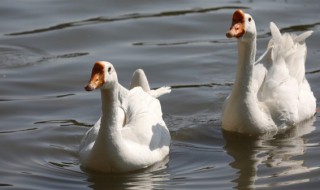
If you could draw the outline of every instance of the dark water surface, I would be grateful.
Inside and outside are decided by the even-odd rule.
[[[273,21],[285,32],[293,32],[298,33],[309,30],[315,31],[307,41],[308,53],[306,68],[308,78],[319,104],[320,96],[319,82],[320,78],[320,4],[318,0],[230,1],[204,0],[83,0],[72,1],[59,0],[2,0],[0,4],[0,172],[0,189],[199,189],[318,189],[320,184],[320,130],[319,113],[314,119],[284,134],[269,138],[256,139],[223,133],[220,128],[221,104],[230,92],[235,75],[235,66],[237,57],[236,41],[226,39],[225,33],[231,23],[231,16],[235,9],[240,8],[253,15],[258,29],[258,56],[263,52],[270,37],[269,22]],[[152,87],[167,85],[174,86],[172,94],[161,97],[164,118],[171,132],[173,139],[168,163],[153,170],[119,175],[102,174],[92,173],[81,170],[77,152],[80,141],[85,131],[96,122],[100,114],[100,105],[99,92],[90,93],[84,92],[83,86],[87,82],[93,63],[98,60],[107,60],[115,64],[120,82],[128,87],[132,73],[137,68],[143,68],[148,76]]]

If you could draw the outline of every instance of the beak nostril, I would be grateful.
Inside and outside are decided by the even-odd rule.
[[[86,91],[90,91],[94,90],[94,87],[90,84],[89,84],[84,87]]]

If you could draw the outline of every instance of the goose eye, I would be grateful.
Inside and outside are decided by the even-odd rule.
[[[248,20],[250,23],[252,19],[250,18],[248,18]]]
[[[109,74],[111,71],[111,67],[109,67],[108,70]]]

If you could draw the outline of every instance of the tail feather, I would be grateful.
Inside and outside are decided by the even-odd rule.
[[[133,74],[131,82],[130,89],[134,89],[133,88],[138,86],[140,87],[146,92],[150,91],[150,88],[149,83],[145,74],[143,70],[141,69],[137,69]]]
[[[275,43],[280,42],[282,37],[281,33],[279,29],[276,25],[275,23],[271,22],[270,23],[270,28],[272,36],[272,38],[274,42]]]
[[[295,37],[294,41],[297,43],[304,43],[306,39],[312,35],[313,31],[307,31]]]
[[[165,94],[167,94],[171,92],[171,87],[162,87],[158,88],[159,89],[149,91],[149,94],[154,97],[157,98]]]
[[[271,56],[273,65],[282,62],[278,60],[284,60],[288,70],[291,77],[296,78],[300,82],[302,82],[305,76],[305,69],[306,53],[307,49],[305,44],[305,40],[314,32],[308,31],[301,34],[297,36],[293,34],[285,33],[281,35],[280,31],[276,25],[271,21],[270,26],[272,37],[269,43],[269,47],[271,47],[272,51]]]
[[[132,79],[130,87],[130,89],[133,89],[135,87],[141,87],[144,91],[148,93],[155,98],[157,98],[163,95],[171,92],[171,87],[162,87],[154,90],[150,90],[150,87],[146,76],[143,70],[141,69],[137,69],[134,73]]]

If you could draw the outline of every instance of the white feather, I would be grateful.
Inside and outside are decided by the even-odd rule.
[[[254,63],[254,57],[256,45],[256,31],[254,22],[247,22],[251,15],[245,14],[245,22],[246,32],[242,37],[238,39],[238,56],[237,77],[230,96],[226,99],[223,110],[222,125],[223,129],[240,133],[253,134],[272,133],[299,123],[310,118],[314,115],[316,108],[316,100],[305,77],[305,72],[306,50],[305,39],[311,35],[311,31],[303,33],[298,36],[286,33],[282,35],[276,25],[271,21],[270,28],[272,36],[269,42],[266,52]]]
[[[165,159],[169,152],[169,147],[171,139],[170,134],[162,117],[162,112],[160,102],[139,86],[133,88],[129,91],[125,89],[118,83],[115,71],[108,81],[112,84],[107,87],[101,86],[102,112],[102,116],[97,122],[84,136],[80,144],[79,152],[81,165],[86,168],[97,171],[104,172],[112,172],[117,173],[133,171],[148,167]],[[107,67],[111,66],[111,63],[103,62]]]

